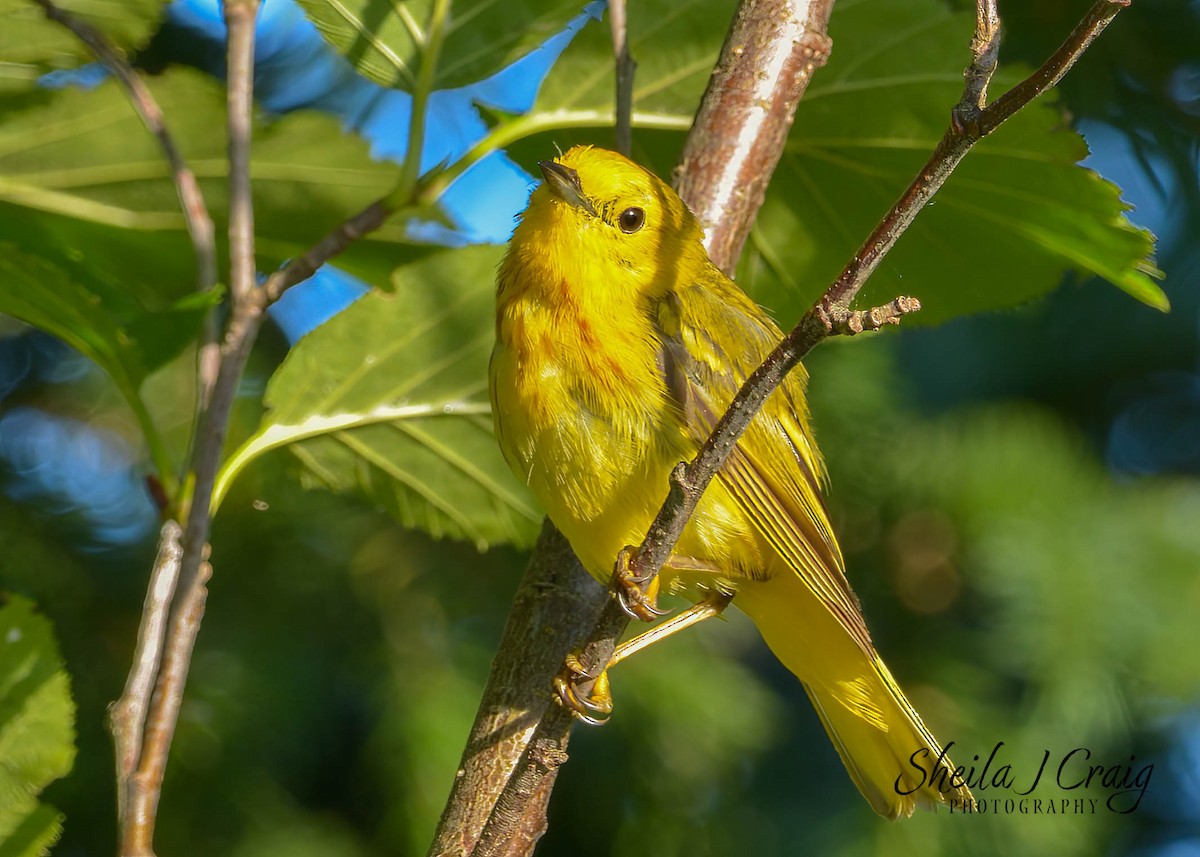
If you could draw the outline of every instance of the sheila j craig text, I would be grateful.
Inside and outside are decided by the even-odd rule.
[[[930,785],[944,794],[965,785],[974,793],[975,801],[950,800],[950,813],[1045,814],[1095,814],[1101,807],[1116,814],[1129,814],[1137,809],[1149,786],[1154,766],[1148,763],[1138,767],[1135,756],[1130,755],[1128,763],[1100,764],[1088,748],[1079,746],[1054,759],[1050,750],[1045,750],[1038,764],[1022,768],[1000,756],[1004,741],[996,744],[980,767],[975,767],[982,757],[974,755],[972,764],[949,769],[944,763],[955,742],[950,741],[936,757],[926,748],[920,748],[910,756],[909,763],[916,776],[915,784],[902,786],[900,776],[893,785],[898,794],[910,795]],[[1009,794],[987,795],[992,790]]]

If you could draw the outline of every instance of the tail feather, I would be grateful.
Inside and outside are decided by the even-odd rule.
[[[891,820],[911,815],[917,806],[929,809],[941,804],[963,805],[972,800],[969,790],[954,774],[954,767],[877,655],[865,653],[799,579],[789,574],[743,586],[733,602],[749,615],[778,659],[799,678],[854,784],[877,813]]]

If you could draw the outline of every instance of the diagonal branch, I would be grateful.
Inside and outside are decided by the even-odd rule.
[[[702,494],[768,396],[811,349],[831,335],[854,332],[854,313],[849,306],[863,285],[973,145],[1060,79],[1129,0],[1103,0],[1095,4],[1054,55],[1018,86],[976,114],[976,99],[984,92],[994,70],[1000,31],[993,13],[979,15],[979,28],[972,42],[973,60],[966,72],[963,98],[953,111],[951,124],[928,161],[836,280],[782,342],[749,377],[694,460],[674,472],[669,496],[630,565],[637,578],[652,579],[668,558]],[[903,299],[893,303],[894,312],[882,307],[866,314],[885,323],[896,323],[905,310]]]
[[[381,227],[396,211],[389,202],[391,194],[372,203],[334,228],[304,253],[270,275],[263,288],[267,302],[274,302],[287,290],[314,275],[321,266],[338,255],[363,236]]]

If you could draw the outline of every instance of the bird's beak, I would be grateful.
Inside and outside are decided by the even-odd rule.
[[[551,160],[543,160],[538,162],[545,179],[545,185],[554,196],[571,205],[585,211],[593,216],[598,214],[588,199],[584,196],[579,176],[575,170]]]

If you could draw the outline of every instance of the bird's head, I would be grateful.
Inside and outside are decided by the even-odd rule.
[[[652,296],[669,290],[681,277],[695,277],[707,262],[701,226],[677,194],[657,176],[616,152],[578,145],[554,160],[539,162],[545,181],[534,192],[514,234],[510,257],[526,268],[526,273],[562,281],[577,289],[604,289],[610,298]]]

